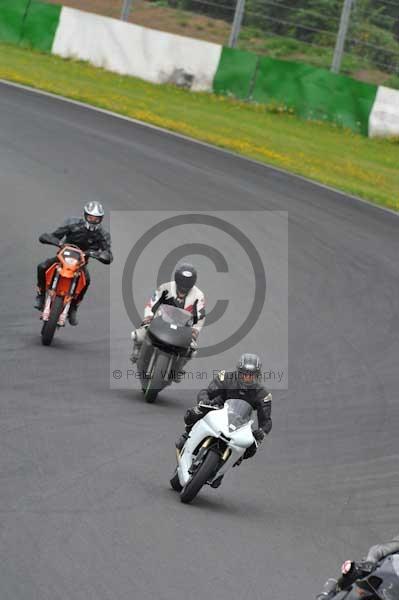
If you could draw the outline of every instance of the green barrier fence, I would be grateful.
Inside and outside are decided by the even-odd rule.
[[[213,88],[216,93],[233,95],[235,97],[241,99],[248,99],[250,95],[254,80],[258,61],[258,57],[254,54],[249,52],[223,47],[221,57],[216,75],[213,84]]]
[[[27,12],[22,28],[21,45],[43,51],[47,52],[51,52],[52,46],[59,20],[62,7],[61,5],[51,5],[36,1],[32,1]]]
[[[336,75],[324,69],[315,68],[308,65],[262,57],[259,61],[256,79],[252,96],[255,101],[262,103],[276,102],[294,109],[295,113],[306,119],[329,120],[367,135],[369,117],[377,92],[377,86],[357,81],[346,76]]]
[[[29,4],[29,0],[13,0],[11,3],[10,0],[0,0],[0,41],[15,44],[19,44],[21,37],[22,25]]]

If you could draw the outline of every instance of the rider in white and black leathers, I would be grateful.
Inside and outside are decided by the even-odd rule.
[[[374,545],[370,548],[366,557],[361,562],[345,561],[342,566],[342,574],[339,579],[329,579],[325,584],[321,593],[315,598],[318,600],[332,600],[339,591],[348,590],[354,582],[372,572],[380,561],[393,554],[399,554],[399,535],[385,543]]]
[[[190,312],[193,316],[192,339],[189,354],[186,358],[187,360],[193,357],[198,347],[197,340],[205,322],[205,297],[202,291],[195,285],[197,280],[197,273],[195,268],[190,263],[183,263],[177,266],[174,276],[174,280],[160,285],[155,291],[145,306],[144,313],[144,319],[140,328],[131,333],[134,341],[133,350],[130,360],[134,363],[136,362],[146,333],[146,330],[153,318],[155,313],[161,304],[166,304],[178,307]]]
[[[177,448],[181,449],[188,437],[189,432],[195,423],[211,410],[208,406],[223,406],[226,400],[235,398],[242,399],[249,403],[257,413],[258,423],[258,429],[253,432],[255,439],[259,443],[263,440],[264,436],[270,432],[272,428],[271,410],[272,406],[272,396],[259,381],[262,366],[259,358],[256,354],[245,353],[240,358],[235,372],[220,371],[215,379],[209,384],[208,388],[200,391],[197,398],[198,405],[188,410],[185,415],[186,431],[179,439],[176,444]],[[247,449],[243,457],[245,459],[252,457],[255,453],[257,448],[255,443]]]

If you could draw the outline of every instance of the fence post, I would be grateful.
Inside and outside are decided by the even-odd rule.
[[[123,4],[121,14],[120,20],[127,21],[129,17],[132,5],[132,1],[134,0],[123,0]]]
[[[341,16],[339,29],[337,37],[336,42],[333,59],[331,67],[331,71],[335,73],[339,73],[340,69],[345,46],[345,42],[350,20],[351,11],[354,0],[344,0]]]
[[[244,14],[245,4],[245,0],[237,0],[234,17],[229,39],[228,46],[234,48],[237,44],[240,32],[243,18]]]

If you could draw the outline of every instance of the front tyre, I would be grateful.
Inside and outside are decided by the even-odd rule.
[[[157,397],[159,392],[165,387],[165,378],[170,360],[169,356],[163,354],[159,354],[156,359],[147,385],[144,392],[145,401],[148,403],[154,403]]]
[[[180,500],[184,503],[188,503],[192,501],[206,482],[213,477],[219,465],[220,457],[218,453],[211,449],[210,449],[201,465],[180,493]]]
[[[50,345],[53,339],[54,335],[57,325],[58,321],[64,307],[64,301],[62,297],[56,296],[52,304],[50,312],[49,319],[45,321],[42,328],[41,333],[42,344],[46,346]]]

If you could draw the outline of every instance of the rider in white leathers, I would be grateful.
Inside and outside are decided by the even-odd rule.
[[[195,269],[191,264],[185,263],[177,266],[173,281],[161,284],[156,290],[145,306],[144,315],[144,319],[140,327],[131,334],[134,341],[132,354],[130,358],[134,364],[137,360],[147,329],[160,305],[166,304],[178,307],[190,312],[193,316],[192,339],[189,353],[187,360],[193,357],[198,348],[197,340],[205,322],[205,298],[203,292],[195,285],[197,278],[197,274]]]

